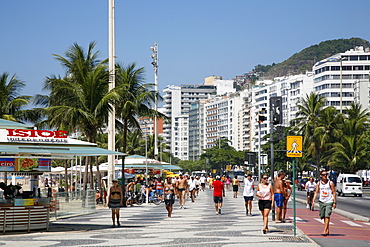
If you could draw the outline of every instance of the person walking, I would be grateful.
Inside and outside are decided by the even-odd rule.
[[[179,199],[180,207],[180,209],[186,209],[185,203],[186,199],[185,200],[186,192],[186,191],[188,187],[188,182],[186,178],[181,174],[180,174],[179,178],[176,182],[175,189],[177,193],[176,193]]]
[[[191,201],[194,202],[196,197],[196,194],[197,190],[196,190],[199,185],[198,182],[199,181],[195,179],[194,176],[191,176],[190,180],[188,180],[189,190]]]
[[[283,180],[285,176],[285,174],[283,171],[279,171],[278,174],[277,178],[274,181],[274,187],[273,185],[274,191],[274,198],[276,206],[276,223],[282,223],[282,209],[285,195],[285,191],[283,187]]]
[[[171,178],[167,178],[167,182],[164,188],[165,206],[168,213],[168,217],[172,217],[173,205],[175,201],[174,189]]]
[[[282,222],[284,222],[285,224],[286,219],[287,209],[287,205],[290,197],[292,193],[291,181],[289,180],[283,180],[283,188],[285,193],[284,193],[285,195],[283,203],[282,214]]]
[[[313,210],[312,203],[312,199],[313,199],[316,188],[316,184],[313,178],[314,177],[310,177],[308,181],[306,182],[305,187],[307,194],[307,204],[306,208],[312,210]]]
[[[254,195],[254,181],[250,172],[249,174],[245,175],[244,181],[244,185],[243,196],[245,201],[246,215],[247,216],[252,216],[252,203]]]
[[[202,191],[205,191],[206,182],[206,178],[203,173],[200,178],[201,187]]]
[[[120,220],[119,222],[120,212],[120,208],[123,204],[123,194],[122,187],[118,184],[118,180],[117,179],[113,179],[112,182],[113,182],[113,186],[110,188],[108,200],[108,207],[111,209],[112,213],[112,220],[113,224],[112,227],[114,227],[116,226],[115,222],[117,222],[117,225],[120,226]]]
[[[225,189],[224,184],[221,180],[220,176],[216,176],[216,180],[213,183],[213,188],[214,192],[213,192],[215,207],[216,211],[216,215],[221,214],[221,211],[223,203],[223,197],[225,197]]]
[[[257,186],[257,191],[256,196],[259,197],[258,207],[261,212],[263,217],[263,221],[264,225],[262,230],[265,235],[269,230],[268,227],[268,218],[271,208],[274,207],[274,191],[272,186],[268,182],[268,176],[263,174],[261,183]]]
[[[335,209],[337,205],[337,200],[335,190],[335,186],[333,182],[328,179],[328,172],[324,170],[320,172],[321,180],[321,181],[317,183],[316,188],[311,207],[313,208],[316,198],[319,197],[320,212],[319,215],[321,219],[324,219],[324,230],[322,234],[324,236],[328,236],[329,234],[329,230],[330,218],[332,211],[333,207]]]
[[[235,176],[232,181],[233,189],[233,194],[234,198],[237,198],[238,194],[238,190],[240,185],[239,179],[238,181],[237,176]]]

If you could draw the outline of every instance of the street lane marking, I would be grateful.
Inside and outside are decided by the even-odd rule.
[[[341,220],[342,222],[352,226],[363,227],[363,226],[351,221]]]
[[[296,217],[296,222],[305,223],[308,221],[302,219],[298,217]],[[288,217],[293,220],[294,220],[294,217]]]
[[[362,223],[370,226],[370,223],[366,222],[364,222]]]
[[[323,224],[324,224],[324,219],[314,218],[315,220]],[[328,224],[333,225],[335,225],[331,222]]]

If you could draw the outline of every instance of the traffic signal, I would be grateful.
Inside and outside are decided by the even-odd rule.
[[[270,106],[272,113],[272,121],[273,125],[282,124],[282,98],[281,96],[277,96],[275,97],[271,97],[270,100]]]
[[[258,115],[258,122],[261,123],[262,123],[262,122],[267,120],[267,117],[263,115]]]
[[[245,152],[245,156],[244,160],[248,162],[249,165],[255,165],[256,163],[256,156],[257,156],[256,152]]]

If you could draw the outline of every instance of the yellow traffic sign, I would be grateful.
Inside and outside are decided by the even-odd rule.
[[[286,147],[287,153],[287,157],[302,157],[302,150],[303,146],[302,141],[302,136],[287,136],[287,149]]]
[[[227,165],[226,168],[227,171],[230,171],[231,169],[231,165]]]

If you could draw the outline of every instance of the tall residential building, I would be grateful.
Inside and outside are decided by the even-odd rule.
[[[189,128],[188,124],[189,112],[191,108],[191,104],[200,100],[209,98],[211,94],[215,94],[216,87],[212,85],[187,85],[175,86],[168,86],[163,90],[164,94],[163,99],[164,97],[163,113],[172,120],[169,124],[164,124],[163,136],[166,142],[171,148],[170,152],[176,157],[185,160],[189,160],[188,139],[188,133],[180,133],[182,129]]]
[[[274,78],[274,80],[258,81],[252,91],[251,124],[252,141],[250,150],[254,151],[258,151],[259,145],[260,131],[261,133],[261,138],[265,135],[270,133],[271,126],[270,123],[270,97],[282,96],[282,107],[281,111],[282,115],[282,126],[290,126],[290,121],[294,119],[298,110],[297,106],[298,102],[313,90],[313,76],[312,72],[308,72],[305,74]],[[268,119],[259,125],[258,120],[258,113],[262,111],[263,115]],[[261,141],[262,146],[266,141]]]
[[[326,102],[326,106],[333,106],[338,110],[342,109],[343,113],[347,107],[353,102],[358,102],[365,108],[369,107],[369,83],[370,61],[370,56],[369,49],[365,49],[362,47],[357,47],[343,53],[340,53],[316,63],[313,67],[314,75],[314,91],[318,92],[321,95],[325,96],[328,101]]]

